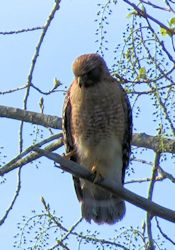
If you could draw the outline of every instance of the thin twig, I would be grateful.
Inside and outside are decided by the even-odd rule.
[[[60,245],[63,246],[63,239],[65,240],[69,235],[72,235],[77,237],[82,240],[89,241],[93,241],[98,242],[104,245],[104,244],[114,246],[116,247],[116,249],[120,248],[124,250],[129,250],[128,248],[118,243],[107,240],[97,238],[93,239],[95,238],[91,236],[83,235],[82,233],[78,233],[73,230],[81,223],[82,219],[81,217],[69,230],[62,225],[58,220],[56,216],[54,216],[50,211],[50,207],[48,203],[47,205],[43,197],[42,198],[42,202],[49,218],[49,220],[51,220],[55,223],[56,227],[60,228],[62,231],[66,233],[64,237],[62,240],[61,240],[56,244],[50,248],[49,249],[49,250],[53,250],[54,249]],[[64,245],[65,247],[65,244]]]
[[[21,168],[18,169],[17,178],[17,186],[14,197],[13,198],[10,205],[6,211],[4,216],[0,219],[0,225],[2,225],[4,223],[8,216],[10,212],[13,208],[14,205],[16,201],[18,196],[19,196],[19,193],[21,189]]]
[[[152,3],[153,2],[151,2],[147,0],[141,0],[139,1],[150,6],[156,9],[160,9],[161,10],[170,12],[172,10],[170,8],[162,7]]]
[[[61,0],[56,0],[54,4],[54,6],[48,18],[47,19],[46,23],[43,28],[43,31],[40,37],[37,45],[35,51],[34,55],[32,59],[32,62],[27,79],[28,87],[28,92],[27,90],[26,95],[24,101],[25,107],[26,105],[25,101],[27,100],[29,93],[30,86],[32,82],[33,74],[36,64],[38,56],[39,56],[40,50],[45,37],[51,23],[55,16],[56,11],[60,8],[59,3],[60,5]]]
[[[45,25],[44,26],[43,31],[39,39],[39,41],[36,47],[34,55],[32,59],[32,61],[31,65],[27,79],[27,88],[26,93],[24,99],[24,110],[28,109],[27,108],[27,101],[29,96],[31,84],[32,83],[33,73],[36,65],[37,59],[38,58],[42,43],[43,43],[45,37],[49,27],[51,23],[54,18],[56,11],[60,8],[59,3],[60,5],[61,0],[55,0],[54,6],[47,20]],[[24,122],[22,121],[20,125],[19,136],[20,148],[20,152],[22,152],[23,148],[23,132]]]
[[[172,7],[168,1],[169,0],[165,0],[165,2],[170,10],[175,14],[175,11]],[[170,0],[170,2],[171,2],[171,1]],[[175,2],[174,1],[174,3],[175,3]]]
[[[130,184],[137,183],[141,184],[140,183],[150,182],[152,179],[148,177],[148,178],[139,179],[129,180],[131,181],[126,181],[125,184]],[[156,183],[158,181],[162,181],[167,178],[164,176],[157,176],[155,179]]]
[[[137,5],[133,3],[128,0],[122,0],[126,3],[131,6],[137,11],[138,15],[142,16],[142,17],[150,19],[152,21],[157,24],[161,27],[163,28],[172,34],[172,35],[175,34],[175,31],[174,30],[169,28],[169,27],[165,25],[160,21],[147,13],[145,9],[144,10],[140,9]]]
[[[161,175],[163,177],[168,179],[172,182],[175,183],[175,177],[173,177],[173,175],[169,173],[164,170],[162,170],[164,169],[159,166],[158,167],[158,171]]]
[[[18,155],[9,162],[0,168],[0,171],[4,170],[2,169],[7,169],[12,168],[10,167],[14,165],[25,156],[31,152],[37,147],[37,148],[43,146],[43,145],[48,143],[54,140],[58,139],[62,137],[62,136],[61,132],[60,134],[56,134],[51,136],[50,137],[45,139],[40,142],[29,147],[20,154]]]
[[[154,187],[155,181],[157,174],[157,168],[159,165],[160,157],[160,153],[156,153],[155,158],[154,165],[152,171],[152,175],[149,187],[148,194],[148,200],[151,201],[152,201]],[[149,249],[151,250],[155,249],[154,244],[154,242],[152,234],[152,227],[151,222],[153,215],[149,212],[147,212],[147,219],[146,219],[148,238]]]
[[[145,19],[147,23],[149,28],[154,35],[156,39],[160,45],[162,49],[165,53],[169,59],[173,64],[174,67],[174,59],[172,53],[166,49],[164,42],[161,40],[159,38],[154,29],[151,25],[146,15],[145,18]],[[171,78],[170,79],[171,81]]]
[[[155,218],[157,226],[157,227],[159,230],[161,234],[164,238],[170,242],[175,246],[175,240],[174,242],[171,238],[170,240],[170,237],[169,237],[163,232],[161,228],[158,220],[156,216]]]
[[[0,168],[0,176],[2,176],[18,168],[23,167],[23,166],[28,164],[29,163],[30,163],[35,160],[41,157],[41,155],[37,153],[31,153],[29,154],[25,157],[15,162],[11,165],[7,165],[3,167]],[[50,152],[51,152],[61,147],[63,144],[62,138],[56,141],[57,142],[52,143],[45,147],[45,150],[49,151]]]
[[[0,35],[11,35],[23,33],[34,31],[44,29],[44,27],[42,26],[37,26],[39,27],[28,28],[19,30],[11,31],[0,32]]]
[[[62,246],[63,242],[64,241],[71,235],[76,227],[81,223],[83,219],[81,218],[68,230],[67,231],[67,232],[61,240],[60,240],[54,245],[50,248],[49,249],[49,250],[53,250],[60,246]]]
[[[25,86],[14,88],[16,89],[5,90],[7,91],[2,91],[1,90],[0,95],[10,94],[16,92],[20,90],[22,90],[28,87],[26,86],[28,85],[23,85]]]
[[[57,90],[59,89],[55,88],[55,85],[51,90],[47,91],[43,91],[39,88],[35,86],[31,83],[31,87],[33,87],[33,89],[34,89],[41,94],[45,95],[49,95],[53,93],[61,92],[66,93],[66,90]],[[59,87],[61,85],[60,83]]]

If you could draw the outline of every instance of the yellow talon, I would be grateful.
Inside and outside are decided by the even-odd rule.
[[[76,151],[77,150],[73,150],[65,154],[63,154],[63,156],[66,160],[70,160],[71,157],[75,155]]]
[[[97,169],[95,165],[92,167],[92,172],[96,175],[94,181],[93,180],[94,184],[96,184],[101,183],[104,179],[104,178],[101,174]]]

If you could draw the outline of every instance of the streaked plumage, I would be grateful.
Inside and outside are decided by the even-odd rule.
[[[128,165],[131,146],[130,146],[132,134],[132,115],[129,101],[126,94],[121,86],[116,79],[111,76],[105,62],[101,56],[97,54],[88,54],[80,56],[76,59],[73,65],[73,70],[75,78],[66,95],[63,112],[63,129],[64,141],[67,153],[74,150],[75,154],[71,156],[71,160],[76,161],[91,171],[95,171],[97,175],[103,178],[108,178],[113,185],[118,184],[123,184],[125,175],[125,170]],[[122,219],[125,213],[125,202],[118,197],[92,183],[73,176],[77,196],[82,205],[82,216],[89,222],[92,220],[99,224],[105,223],[112,224]]]

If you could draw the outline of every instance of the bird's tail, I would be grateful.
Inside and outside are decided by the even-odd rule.
[[[82,210],[82,216],[87,220],[85,221],[91,222],[91,220],[99,224],[107,223],[108,224],[113,224],[118,221],[122,219],[125,213],[125,202],[118,197],[113,195],[113,194],[100,187],[98,187],[93,184],[85,182],[83,189]]]

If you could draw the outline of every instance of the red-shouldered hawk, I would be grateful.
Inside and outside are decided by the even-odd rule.
[[[89,170],[96,173],[97,178],[107,178],[111,183],[120,185],[124,184],[125,170],[128,165],[131,148],[132,126],[132,116],[130,104],[126,94],[118,81],[111,76],[105,62],[101,56],[97,54],[85,54],[77,58],[73,64],[73,70],[75,78],[66,95],[63,112],[63,129],[64,141],[68,155],[71,155],[70,159],[80,164]],[[112,224],[122,219],[125,213],[125,203],[121,198],[94,184],[74,176],[74,183],[77,196],[82,205],[82,216],[89,222],[93,221],[99,224],[105,223]]]

